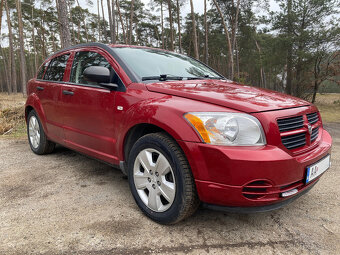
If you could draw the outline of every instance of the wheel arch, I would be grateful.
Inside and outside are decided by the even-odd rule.
[[[125,161],[126,161],[128,157],[131,150],[131,149],[138,139],[147,134],[161,132],[163,132],[170,136],[174,141],[176,139],[168,132],[162,128],[154,124],[148,123],[140,123],[131,127],[127,132],[123,140],[122,148],[121,150],[124,162]]]
[[[45,133],[47,134],[46,119],[45,114],[43,110],[42,106],[39,99],[36,94],[31,94],[28,98],[25,105],[25,119],[27,122],[28,114],[33,110],[34,110],[38,116],[43,127]]]
[[[25,108],[25,117],[26,121],[27,121],[28,116],[31,111],[35,109],[30,105],[27,105]]]

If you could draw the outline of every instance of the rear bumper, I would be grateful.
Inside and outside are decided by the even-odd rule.
[[[330,153],[332,140],[327,131],[323,130],[317,142],[319,144],[311,150],[302,154],[294,156],[290,154],[278,147],[269,145],[260,147],[239,147],[215,146],[206,144],[178,141],[186,154],[194,176],[197,190],[200,200],[209,207],[213,205],[232,208],[245,207],[245,210],[251,211],[248,207],[276,208],[284,205],[286,201],[291,201],[296,197],[308,190],[315,184],[320,177],[309,183],[305,184],[306,167],[318,161]],[[294,189],[298,189],[297,193],[289,197],[282,197],[282,192],[288,191]],[[251,209],[257,211],[262,209]]]

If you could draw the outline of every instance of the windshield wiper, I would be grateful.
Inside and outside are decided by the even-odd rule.
[[[173,76],[165,74],[161,74],[163,75],[156,76],[152,76],[142,77],[142,81],[153,80],[165,81],[168,80],[183,80],[183,77],[177,76]]]
[[[211,79],[225,79],[222,77],[211,77],[208,75],[206,75],[202,77],[186,77],[187,80],[196,80]]]

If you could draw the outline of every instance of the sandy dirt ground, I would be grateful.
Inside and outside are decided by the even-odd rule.
[[[271,212],[256,214],[232,214],[200,209],[190,219],[173,226],[165,226],[159,225],[146,218],[137,207],[129,191],[128,184],[119,170],[64,148],[58,147],[55,153],[45,156],[34,155],[30,150],[26,140],[0,139],[0,254],[154,254],[329,254],[340,254],[340,123],[331,123],[326,125],[334,140],[331,169],[327,171],[315,187],[307,194],[284,208]]]

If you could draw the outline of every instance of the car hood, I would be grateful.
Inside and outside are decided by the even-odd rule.
[[[301,99],[277,92],[269,90],[237,84],[237,83],[225,80],[194,80],[190,81],[175,81],[161,82],[146,84],[147,89],[150,91],[172,95],[206,102],[218,105],[249,113],[268,111],[305,106],[310,105],[310,103]]]

